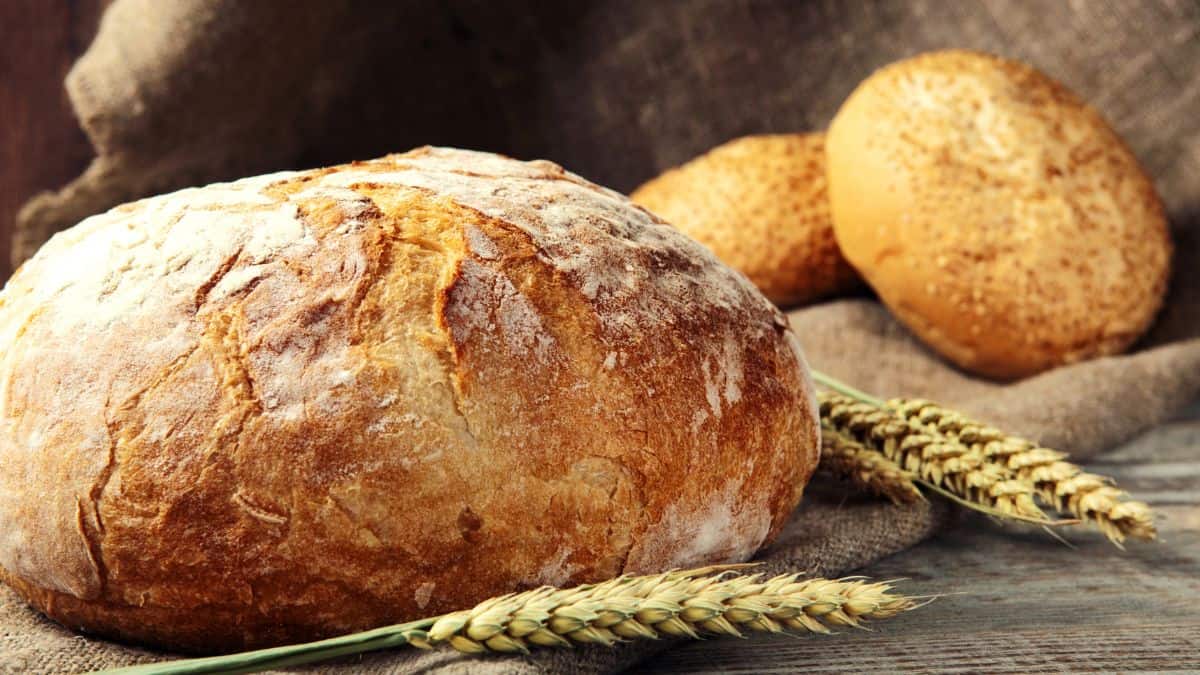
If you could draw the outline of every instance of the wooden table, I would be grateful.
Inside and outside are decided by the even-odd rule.
[[[648,673],[887,672],[906,671],[975,672],[1200,671],[1200,408],[1198,404],[1175,421],[1155,429],[1090,465],[1098,472],[1113,476],[1137,497],[1152,504],[1165,516],[1160,524],[1161,544],[1131,544],[1124,553],[1098,536],[1072,535],[1073,550],[1039,532],[1010,532],[976,517],[911,550],[882,561],[861,572],[877,578],[905,578],[900,587],[911,594],[943,596],[928,606],[874,627],[872,632],[848,630],[831,637],[760,637],[748,641],[719,640],[690,644],[662,655],[638,671]]]

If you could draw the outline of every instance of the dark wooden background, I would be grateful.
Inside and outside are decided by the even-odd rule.
[[[91,148],[73,116],[63,88],[63,79],[77,56],[85,50],[94,35],[102,9],[111,0],[0,0],[0,279],[5,279],[11,274],[9,249],[14,218],[21,205],[36,192],[59,187],[79,174],[92,157]]]

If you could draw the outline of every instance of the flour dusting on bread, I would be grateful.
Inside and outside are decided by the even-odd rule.
[[[609,310],[600,314],[604,326],[616,336],[627,337],[638,331],[653,330],[669,318],[700,302],[728,308],[747,303],[768,305],[745,279],[717,262],[710,253],[643,209],[634,208],[621,194],[595,186],[549,162],[515,162],[504,160],[475,161],[480,154],[449,149],[428,148],[408,155],[361,163],[353,169],[322,176],[319,185],[339,186],[383,184],[428,189],[499,220],[513,224],[531,237],[545,261],[572,277],[585,296]],[[489,251],[482,239],[468,229],[468,240],[473,251]]]

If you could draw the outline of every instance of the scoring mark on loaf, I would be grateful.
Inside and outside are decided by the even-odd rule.
[[[275,512],[256,504],[243,491],[239,491],[235,493],[232,501],[247,514],[256,519],[272,525],[280,525],[286,523],[288,519],[287,515]]]
[[[457,343],[464,344],[470,341],[473,333],[478,331],[488,336],[499,334],[508,352],[515,355],[532,354],[539,362],[548,363],[558,354],[554,339],[546,328],[538,310],[507,276],[493,267],[467,257],[460,264],[458,276],[448,293],[449,299],[446,310],[448,327]]]

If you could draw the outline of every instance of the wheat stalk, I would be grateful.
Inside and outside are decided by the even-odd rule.
[[[819,466],[843,480],[847,480],[863,491],[887,498],[897,504],[913,503],[925,499],[913,481],[913,476],[881,453],[868,447],[824,421],[822,425],[822,452]]]
[[[568,589],[546,587],[489,599],[471,609],[316,642],[206,658],[179,660],[131,667],[110,672],[129,675],[251,672],[297,665],[406,645],[428,649],[442,644],[466,653],[527,653],[532,647],[567,647],[577,644],[612,645],[626,640],[723,635],[742,637],[745,632],[797,632],[827,633],[839,626],[862,627],[865,621],[889,618],[918,606],[916,599],[893,593],[891,583],[872,583],[859,579],[801,579],[794,573],[764,579],[761,574],[733,575],[734,571],[754,565],[718,565],[699,569],[617,579]]]
[[[1034,499],[1035,488],[1031,482],[1014,476],[1002,467],[987,460],[983,453],[911,420],[884,406],[862,401],[840,393],[822,392],[818,397],[821,415],[825,424],[874,448],[906,470],[926,482],[956,497],[960,503],[998,517],[1042,524],[1056,524],[1037,505]]]
[[[1153,511],[1147,504],[1129,499],[1128,494],[1116,487],[1110,478],[1086,472],[1080,467],[1066,460],[1066,454],[1011,435],[973,420],[960,413],[924,400],[894,399],[887,404],[903,417],[949,437],[955,438],[1009,471],[1010,475],[1032,482],[1043,502],[1057,509],[1092,523],[1113,542],[1119,545],[1128,537],[1145,540],[1156,539]]]

